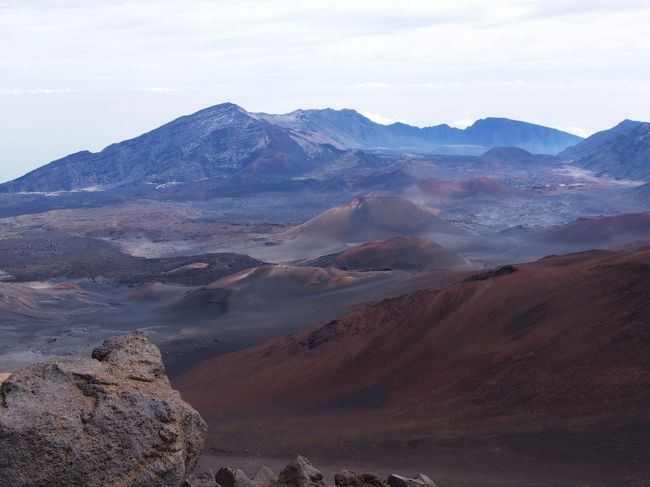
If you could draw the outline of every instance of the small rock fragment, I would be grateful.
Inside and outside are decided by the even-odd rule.
[[[274,487],[276,482],[278,478],[271,469],[263,465],[253,476],[252,481],[255,485],[255,487]]]
[[[387,483],[392,487],[438,487],[427,475],[421,474],[414,478],[409,478],[394,474],[392,474],[387,478]]]
[[[335,475],[335,483],[337,487],[388,487],[387,483],[381,479],[376,474],[370,473],[364,473],[358,474],[352,471],[346,470]]]
[[[301,456],[299,456],[288,464],[281,472],[278,479],[278,483],[283,486],[294,487],[325,487],[322,473],[312,466],[309,460]]]

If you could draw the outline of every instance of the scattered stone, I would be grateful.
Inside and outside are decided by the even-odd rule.
[[[217,487],[218,485],[215,479],[214,473],[206,472],[198,476],[190,475],[186,480],[183,485],[183,487]]]
[[[278,479],[278,483],[283,486],[294,487],[325,487],[322,473],[312,466],[309,460],[301,456],[299,456],[291,462],[281,471]]]
[[[392,487],[439,487],[429,477],[423,474],[419,474],[418,477],[412,478],[407,478],[396,474],[392,474],[387,478],[387,483]]]
[[[242,470],[238,469],[234,470],[227,467],[223,467],[216,473],[216,482],[221,487],[255,487],[255,485],[246,475]]]
[[[256,487],[274,487],[276,484],[278,478],[271,469],[263,465],[253,476],[252,481]]]
[[[388,484],[375,474],[371,473],[364,473],[358,474],[352,471],[346,470],[335,475],[335,483],[337,487],[388,487]]]
[[[158,348],[150,343],[146,334],[137,332],[130,335],[109,339],[92,353],[93,359],[79,358],[54,358],[15,373],[0,386],[0,466],[0,486],[94,487],[181,487],[200,455],[207,428],[199,414],[180,398],[179,394],[170,387]]]

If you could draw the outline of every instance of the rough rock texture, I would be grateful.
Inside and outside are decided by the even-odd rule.
[[[299,456],[283,469],[278,478],[268,467],[262,466],[250,480],[242,471],[223,466],[216,475],[209,473],[198,477],[190,476],[183,487],[212,487],[216,485],[220,487],[325,487],[323,476],[321,472],[315,468],[307,458]],[[390,475],[387,481],[372,473],[357,473],[349,470],[345,470],[335,475],[335,487],[438,487],[428,476],[421,474],[415,478],[408,478],[394,474]]]
[[[388,487],[387,483],[381,479],[376,474],[370,473],[364,473],[358,474],[352,471],[346,470],[335,475],[335,483],[337,487]]]
[[[92,353],[93,359],[77,358],[55,358],[14,373],[0,389],[0,486],[60,487],[79,486],[123,487],[132,486],[162,487],[181,486],[201,453],[207,427],[199,414],[180,398],[180,394],[172,389],[166,376],[158,348],[151,344],[144,333],[137,332],[131,335],[108,339]]]
[[[299,456],[291,462],[280,472],[278,482],[281,486],[294,487],[325,487],[322,473],[311,465],[309,460],[301,456]]]
[[[273,487],[278,477],[271,469],[263,465],[253,476],[252,481],[255,485],[255,487]]]
[[[396,474],[392,474],[387,478],[387,483],[392,487],[438,487],[428,476],[421,474],[414,478],[407,478]]]
[[[216,482],[221,487],[254,487],[255,484],[249,479],[243,471],[238,469],[234,470],[227,467],[223,467],[216,473]]]
[[[214,473],[210,472],[206,472],[198,476],[190,475],[186,480],[183,485],[183,487],[217,487],[218,484],[216,482]]]

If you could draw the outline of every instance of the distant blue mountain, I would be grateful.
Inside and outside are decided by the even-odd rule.
[[[370,120],[356,111],[347,109],[342,110],[325,109],[321,110],[300,110],[284,115],[257,114],[275,125],[291,129],[325,134],[333,141],[345,148],[408,150],[424,152],[451,153],[470,155],[478,155],[491,148],[504,146],[519,147],[532,153],[553,154],[580,142],[583,138],[559,130],[529,123],[502,118],[487,118],[479,120],[466,129],[458,129],[445,124],[421,128],[399,123],[388,125],[381,125]]]
[[[594,171],[598,174],[614,177],[650,181],[650,123],[630,120],[626,120],[612,128],[595,134],[576,145],[561,152],[558,156],[571,161],[578,166]]]
[[[237,175],[270,178],[288,178],[305,174],[339,159],[354,149],[409,151],[469,154],[480,154],[490,148],[501,146],[519,147],[534,153],[555,153],[582,140],[577,136],[546,127],[500,118],[486,118],[463,130],[444,125],[422,128],[401,124],[381,125],[352,110],[301,110],[284,115],[255,114],[226,102],[177,119],[141,136],[108,146],[99,153],[79,152],[52,162],[0,187],[0,192],[72,190],[97,186],[107,188],[129,184],[161,184],[202,180]]]

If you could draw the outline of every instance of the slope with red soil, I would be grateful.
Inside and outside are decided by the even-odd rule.
[[[464,267],[468,265],[467,261],[456,254],[429,240],[415,237],[395,237],[390,239],[370,242],[350,248],[342,252],[325,256],[310,262],[309,264],[318,267],[334,267],[345,270],[392,269],[410,271],[416,271],[428,269],[451,269]]]
[[[650,212],[643,213],[634,213],[592,217],[585,217],[561,226],[545,231],[539,236],[539,240],[545,243],[573,247],[585,247],[590,246],[598,248],[612,248],[617,246],[650,245]]]
[[[292,239],[329,239],[344,242],[361,242],[398,236],[420,236],[432,233],[460,236],[466,235],[465,231],[438,217],[434,213],[403,198],[394,197],[367,196],[354,198],[317,216],[280,235]]]
[[[526,196],[524,192],[515,188],[510,187],[495,179],[487,177],[478,177],[469,179],[452,181],[433,178],[429,178],[421,180],[412,187],[407,189],[407,193],[428,203],[444,202],[455,200],[463,200],[468,199],[486,201],[501,201],[518,198],[523,198]]]
[[[388,458],[423,464],[460,464],[481,469],[486,461],[498,465],[509,462],[550,475],[549,464],[559,473],[565,467],[596,485],[607,479],[593,480],[591,474],[614,471],[633,480],[650,473],[644,460],[650,451],[646,436],[650,427],[650,257],[649,250],[623,253],[598,251],[548,258],[437,290],[425,290],[377,302],[341,319],[240,352],[206,361],[175,381],[185,398],[212,422],[210,444],[267,453],[298,450],[314,455]]]

